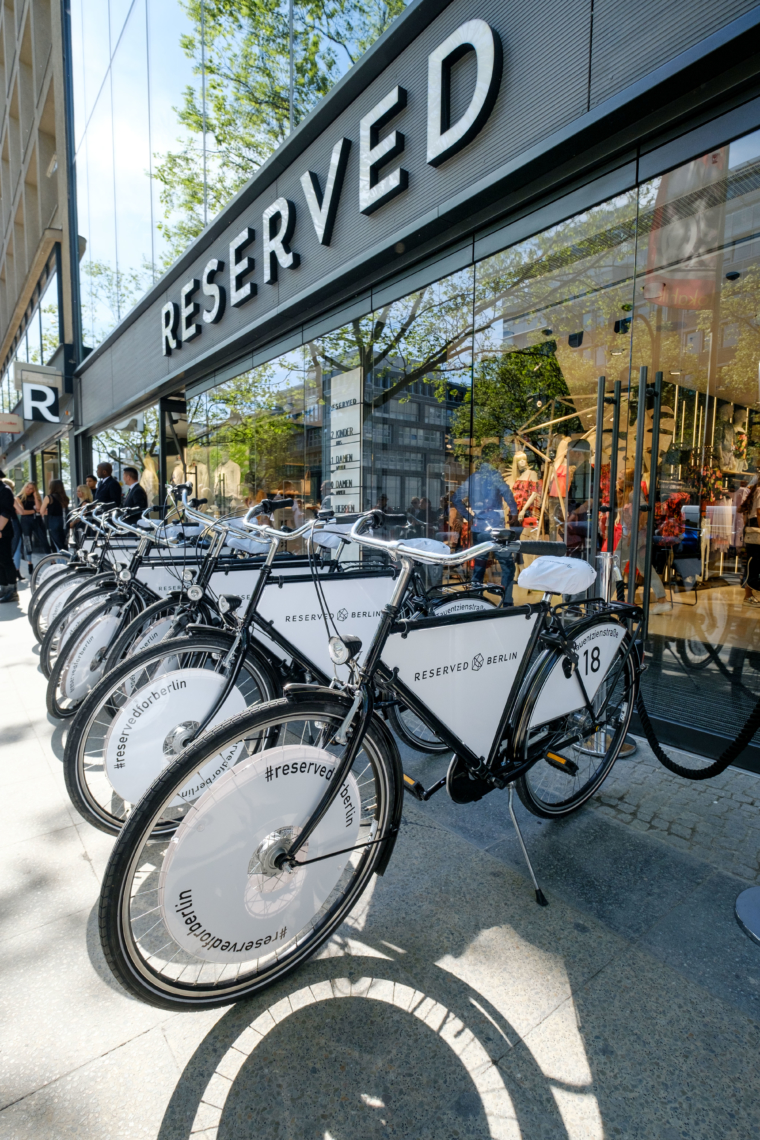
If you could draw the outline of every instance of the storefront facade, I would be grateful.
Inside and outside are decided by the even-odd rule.
[[[156,502],[167,479],[189,478],[214,513],[239,512],[262,495],[280,490],[296,498],[296,519],[329,504],[338,514],[379,505],[413,514],[422,530],[460,548],[473,540],[461,504],[469,476],[486,465],[508,482],[530,536],[565,538],[574,553],[588,557],[589,503],[596,457],[602,461],[597,550],[616,549],[626,578],[638,562],[652,585],[646,696],[663,737],[715,754],[749,710],[760,683],[760,625],[741,582],[753,579],[749,513],[760,466],[760,74],[751,53],[760,11],[747,5],[693,5],[689,21],[674,23],[665,5],[652,4],[651,23],[622,5],[588,4],[520,6],[456,1],[412,4],[79,369],[78,427],[83,453],[99,457],[109,431],[153,443],[142,450],[143,483]],[[627,548],[638,434],[642,501],[655,518],[648,550]],[[652,446],[653,409],[638,410],[640,368],[662,375],[656,449]],[[599,376],[619,403],[598,408]],[[615,510],[609,511],[610,469],[617,467]]]

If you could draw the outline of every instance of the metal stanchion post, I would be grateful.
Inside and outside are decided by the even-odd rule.
[[[735,915],[740,928],[755,942],[760,944],[760,886],[753,886],[741,892],[737,898],[735,906]]]

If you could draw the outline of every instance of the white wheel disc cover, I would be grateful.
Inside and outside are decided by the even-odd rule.
[[[101,596],[95,596],[85,601],[71,614],[65,624],[60,627],[60,634],[59,645],[62,645],[89,615],[90,611],[95,607],[101,605],[103,600]]]
[[[141,637],[136,642],[126,656],[130,657],[135,655],[143,650],[151,647],[164,639],[170,630],[173,620],[173,616],[167,616],[159,619],[151,624]]]
[[[432,611],[432,616],[436,616],[492,610],[494,606],[486,600],[481,598],[468,598],[458,599],[455,596],[439,605]]]
[[[108,613],[87,626],[78,639],[62,672],[60,687],[63,697],[74,700],[82,699],[102,676],[105,663],[105,655],[95,668],[92,668],[93,660],[100,650],[105,650],[112,639],[121,617],[118,613]]]
[[[73,582],[62,583],[52,592],[52,596],[47,599],[44,603],[40,613],[40,623],[49,626],[61,611],[72,593],[81,583],[81,578]]]
[[[309,746],[297,745],[270,749],[224,774],[192,807],[168,847],[159,878],[159,903],[165,924],[180,948],[205,961],[230,963],[248,961],[278,952],[313,919],[336,885],[351,855],[345,853],[313,863],[292,872],[285,871],[269,875],[249,872],[264,841],[282,829],[299,830],[318,803],[335,769],[336,758],[326,751]],[[360,800],[356,780],[350,774],[327,812],[298,857],[310,859],[355,845],[360,825]]]
[[[49,580],[54,574],[59,573],[69,568],[70,564],[68,560],[60,563],[50,563],[44,567],[42,569],[37,576],[35,587],[37,590],[46,581],[49,585]]]
[[[226,684],[224,676],[211,670],[188,668],[174,671],[158,676],[131,696],[110,725],[104,747],[106,775],[115,791],[128,803],[136,803],[165,766],[176,758],[177,752],[164,753],[164,744],[177,726],[202,723]],[[225,773],[240,752],[243,743],[237,743],[206,764],[173,801],[176,806],[194,797]],[[247,704],[239,688],[235,686],[209,725],[213,727],[246,709]],[[192,730],[192,740],[198,734]]]

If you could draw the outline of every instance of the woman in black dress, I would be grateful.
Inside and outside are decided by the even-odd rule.
[[[28,571],[30,578],[33,570],[32,555],[32,540],[35,518],[42,508],[42,503],[36,483],[31,481],[26,483],[16,501],[16,510],[21,528],[23,553],[28,565]]]
[[[51,479],[49,486],[48,494],[42,502],[41,514],[47,525],[50,544],[53,551],[58,551],[63,549],[65,545],[65,518],[69,505],[69,500],[62,481],[58,479]]]

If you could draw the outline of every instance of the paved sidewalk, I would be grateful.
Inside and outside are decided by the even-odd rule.
[[[550,907],[536,907],[507,814],[506,797],[496,793],[467,808],[456,808],[442,792],[426,805],[408,802],[394,860],[323,954],[266,995],[216,1013],[167,1016],[128,998],[110,977],[99,950],[95,920],[99,881],[112,841],[80,820],[66,797],[60,768],[64,730],[45,716],[45,687],[28,623],[14,606],[0,606],[0,845],[0,1140],[154,1140],[259,1140],[348,1140],[382,1138],[549,1140],[748,1140],[760,1135],[760,949],[741,933],[732,916],[735,895],[757,876],[757,777],[735,771],[704,785],[685,784],[662,770],[645,747],[617,767],[593,806],[556,824],[520,815]],[[446,766],[440,759],[409,755],[407,768],[428,783]]]

